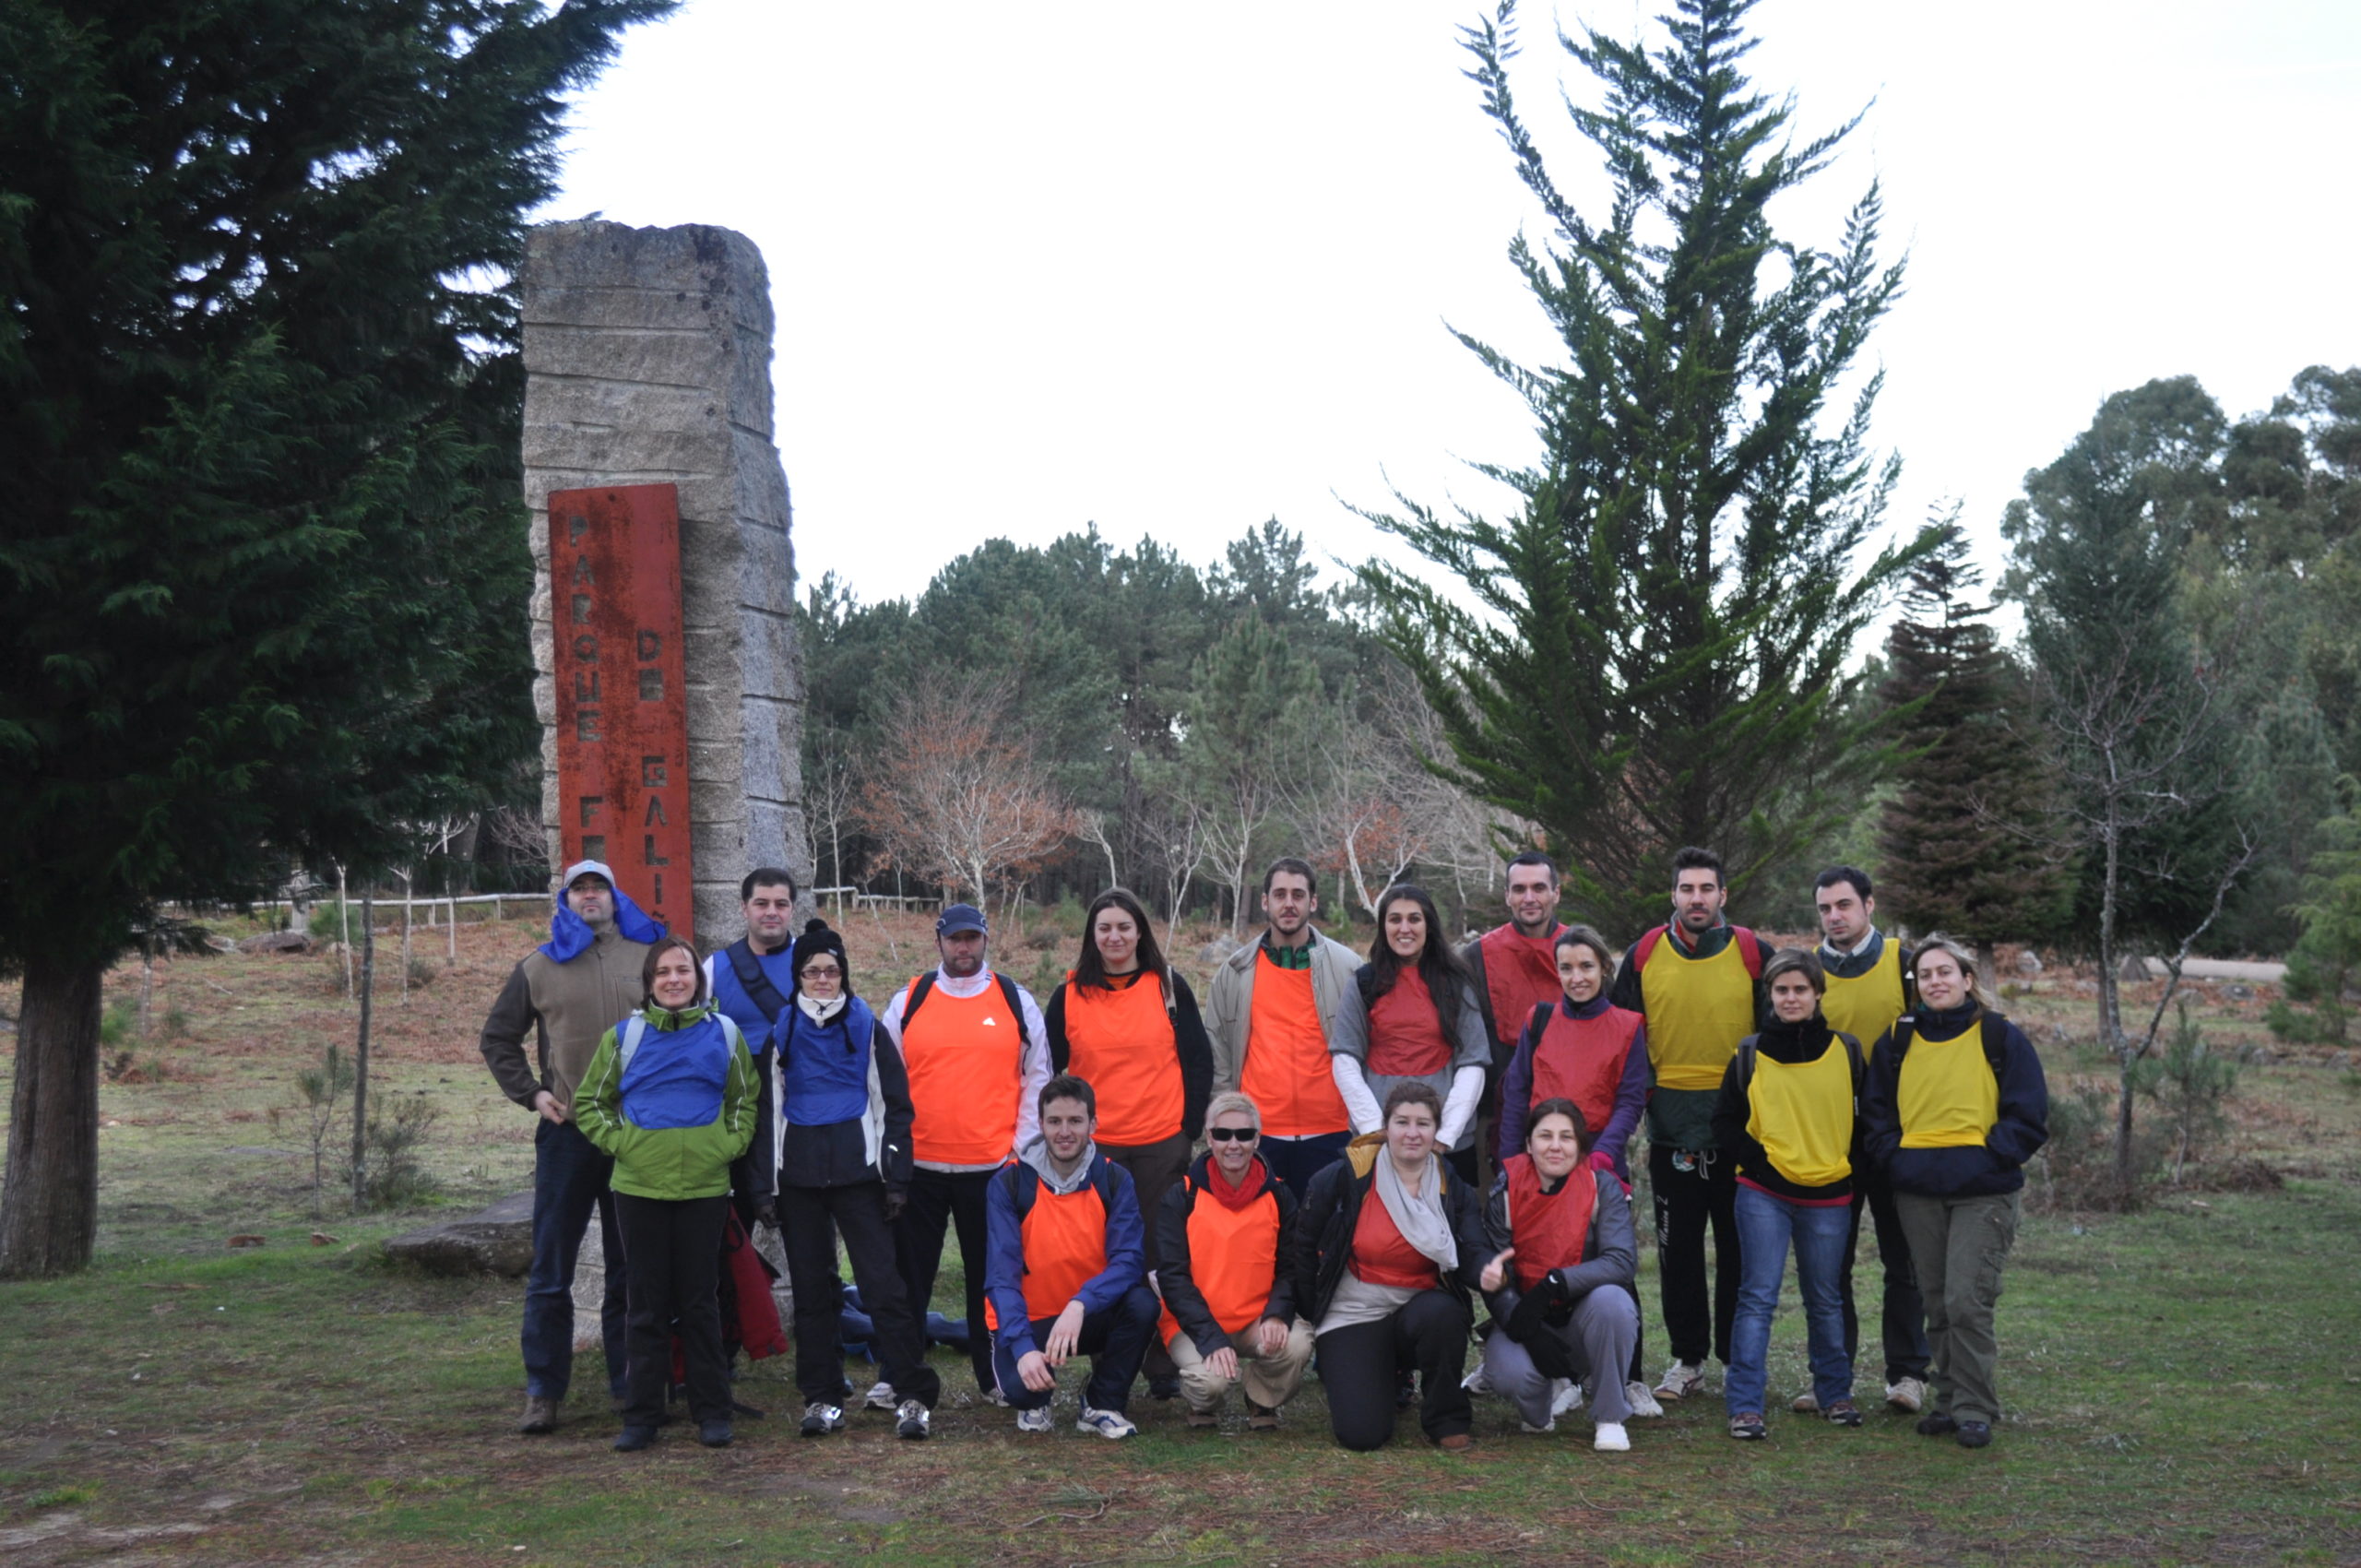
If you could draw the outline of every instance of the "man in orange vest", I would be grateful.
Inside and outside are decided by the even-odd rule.
[[[1467,942],[1458,950],[1474,980],[1492,1048],[1476,1145],[1487,1183],[1502,1156],[1497,1146],[1502,1075],[1518,1047],[1522,1030],[1538,1004],[1554,1002],[1562,994],[1553,943],[1564,927],[1558,918],[1560,895],[1560,871],[1551,856],[1533,849],[1520,854],[1507,864],[1505,878],[1508,921]]]
[[[912,1104],[914,1171],[904,1207],[894,1221],[896,1261],[915,1314],[930,1306],[947,1229],[955,1229],[965,1275],[969,1351],[979,1389],[989,1397],[996,1389],[984,1312],[988,1187],[994,1173],[1038,1134],[1036,1098],[1051,1075],[1044,1018],[1031,994],[987,965],[988,928],[982,911],[965,903],[945,908],[936,923],[940,965],[897,992],[881,1019],[903,1054]],[[880,1382],[865,1396],[871,1408],[893,1409],[897,1402],[892,1386]]]
[[[1727,1364],[1739,1277],[1735,1174],[1713,1135],[1712,1116],[1724,1074],[1743,1038],[1757,1031],[1766,1015],[1760,978],[1765,955],[1755,932],[1725,921],[1726,890],[1721,859],[1709,849],[1687,846],[1673,855],[1672,921],[1646,932],[1625,951],[1609,995],[1612,1004],[1643,1015],[1655,1087],[1649,1100],[1650,1178],[1657,1232],[1662,1310],[1674,1360],[1655,1391],[1659,1399],[1678,1400],[1703,1392],[1708,1353]],[[1705,1239],[1711,1229],[1715,1262],[1710,1287],[1705,1264]]]
[[[1159,1304],[1145,1282],[1143,1220],[1131,1176],[1096,1148],[1096,1093],[1079,1077],[1060,1075],[1039,1090],[1037,1111],[1040,1134],[1026,1143],[1017,1159],[989,1179],[990,1255],[984,1272],[997,1386],[1005,1402],[1016,1408],[1019,1431],[1048,1432],[1059,1367],[1078,1352],[1094,1359],[1076,1428],[1114,1441],[1136,1431],[1125,1414],[1130,1393],[1156,1325]]]
[[[1274,861],[1264,876],[1262,897],[1269,926],[1257,943],[1239,948],[1217,967],[1209,988],[1206,1020],[1214,1053],[1214,1089],[1243,1091],[1263,1111],[1262,1157],[1272,1176],[1287,1184],[1299,1200],[1312,1176],[1340,1157],[1351,1136],[1351,1119],[1335,1082],[1329,1042],[1342,1010],[1360,1005],[1354,977],[1364,960],[1351,949],[1320,932],[1311,922],[1316,909],[1315,875],[1308,862],[1289,856]]]

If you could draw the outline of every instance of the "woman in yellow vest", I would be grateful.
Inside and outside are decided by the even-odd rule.
[[[1852,1371],[1845,1346],[1840,1281],[1848,1235],[1859,1138],[1855,1111],[1863,1075],[1862,1048],[1851,1036],[1833,1030],[1821,1012],[1826,980],[1817,958],[1803,949],[1783,949],[1763,966],[1774,1021],[1743,1040],[1725,1074],[1713,1114],[1713,1131],[1735,1174],[1740,1274],[1725,1390],[1731,1438],[1758,1441],[1767,1436],[1764,1394],[1770,1331],[1791,1244],[1806,1317],[1813,1390],[1821,1411],[1833,1424],[1857,1428],[1863,1419],[1851,1396]]]
[[[1930,1348],[1929,1409],[1916,1425],[1922,1436],[1954,1436],[1962,1447],[1986,1447],[1998,1414],[1994,1321],[2002,1268],[2019,1223],[2023,1163],[2047,1142],[2047,1080],[2037,1054],[2020,1028],[1984,1006],[1975,990],[1974,957],[1962,944],[1936,933],[1925,939],[1913,956],[1918,1004],[1878,1042],[1871,1055],[1861,1107],[1868,1158],[1889,1175],[1923,1297]]]
[[[1169,969],[1143,906],[1128,890],[1112,887],[1090,905],[1077,964],[1050,1000],[1044,1020],[1054,1073],[1074,1075],[1094,1086],[1097,1106],[1097,1146],[1109,1160],[1131,1174],[1147,1224],[1146,1259],[1151,1273],[1160,1265],[1155,1221],[1166,1194],[1188,1170],[1192,1147],[1201,1132],[1213,1076],[1212,1051],[1196,1001],[1185,979]],[[1168,1400],[1181,1391],[1176,1369],[1160,1344],[1152,1345],[1145,1365],[1152,1396]]]

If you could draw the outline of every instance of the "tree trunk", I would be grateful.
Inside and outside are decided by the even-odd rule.
[[[2122,1031],[2116,934],[2121,833],[2113,800],[2108,802],[2105,836],[2106,862],[2102,890],[2098,1006],[2102,1042],[2119,1057],[2119,1096],[2114,1167],[2118,1182],[2128,1193],[2132,1174],[2131,1139],[2134,1115],[2133,1061],[2129,1041]]]
[[[0,1277],[23,1277],[75,1271],[88,1266],[93,1252],[96,1218],[99,1048],[104,958],[65,969],[35,961],[24,977],[4,1193],[0,1193]]]
[[[351,1146],[351,1199],[356,1213],[363,1207],[365,1168],[365,1143],[370,1039],[374,982],[374,882],[364,885],[362,894],[362,946],[359,984],[360,1009],[355,1060],[354,1108]]]

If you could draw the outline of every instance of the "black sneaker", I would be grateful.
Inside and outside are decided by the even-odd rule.
[[[612,1448],[618,1452],[635,1452],[647,1448],[656,1441],[657,1431],[653,1426],[634,1425],[624,1427],[612,1443]]]
[[[1862,1425],[1863,1416],[1855,1402],[1849,1398],[1842,1398],[1831,1402],[1822,1412],[1828,1422],[1841,1426],[1857,1428]]]
[[[1734,1439],[1744,1441],[1761,1441],[1767,1438],[1767,1424],[1762,1413],[1757,1411],[1743,1411],[1731,1416],[1728,1425],[1728,1434]]]
[[[1960,1424],[1949,1414],[1941,1412],[1930,1412],[1921,1417],[1916,1424],[1916,1431],[1922,1436],[1940,1437],[1952,1434],[1960,1430]]]
[[[1177,1372],[1151,1377],[1148,1382],[1148,1392],[1151,1398],[1160,1401],[1169,1401],[1179,1396],[1181,1391],[1180,1379]]]
[[[901,1439],[916,1441],[925,1440],[930,1436],[931,1412],[925,1405],[914,1398],[901,1403],[897,1409],[896,1434]]]
[[[813,1438],[842,1431],[848,1423],[841,1407],[823,1401],[811,1401],[806,1404],[799,1429],[801,1436]]]
[[[728,1420],[714,1420],[701,1422],[698,1429],[698,1441],[702,1445],[713,1448],[729,1447],[733,1440],[731,1425]]]
[[[1963,1448],[1976,1449],[1989,1445],[1992,1440],[1992,1432],[1989,1424],[1982,1421],[1965,1420],[1957,1423],[1956,1441]]]

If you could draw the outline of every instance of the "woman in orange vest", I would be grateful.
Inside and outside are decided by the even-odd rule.
[[[1555,1429],[1555,1381],[1591,1382],[1596,1449],[1621,1453],[1631,1447],[1623,1423],[1632,1412],[1628,1372],[1637,1343],[1636,1248],[1629,1202],[1621,1182],[1594,1168],[1584,1114],[1570,1099],[1551,1097],[1534,1108],[1525,1149],[1504,1160],[1485,1214],[1488,1245],[1497,1253],[1479,1278],[1497,1326],[1485,1343],[1482,1361],[1489,1384],[1518,1406],[1525,1431],[1539,1434]]]
[[[1491,1255],[1482,1227],[1481,1201],[1436,1150],[1443,1106],[1430,1084],[1397,1083],[1386,1097],[1382,1132],[1356,1138],[1340,1159],[1313,1178],[1297,1219],[1297,1307],[1314,1324],[1319,1366],[1336,1442],[1351,1450],[1374,1450],[1391,1440],[1397,1406],[1397,1367],[1414,1365],[1420,1384],[1420,1424],[1430,1440],[1454,1453],[1471,1447],[1472,1405],[1461,1383],[1473,1313],[1470,1295]]]
[[[1201,1132],[1213,1074],[1211,1049],[1196,1000],[1185,979],[1169,969],[1144,909],[1130,891],[1113,887],[1096,897],[1087,913],[1080,956],[1046,1009],[1045,1023],[1054,1073],[1077,1075],[1092,1085],[1098,1099],[1097,1148],[1132,1176],[1143,1213],[1152,1218],[1188,1168],[1192,1146]],[[1152,1396],[1167,1400],[1180,1392],[1177,1372],[1160,1343],[1152,1347],[1144,1367]],[[1151,1219],[1145,1241],[1149,1270],[1158,1267],[1157,1238]]]

